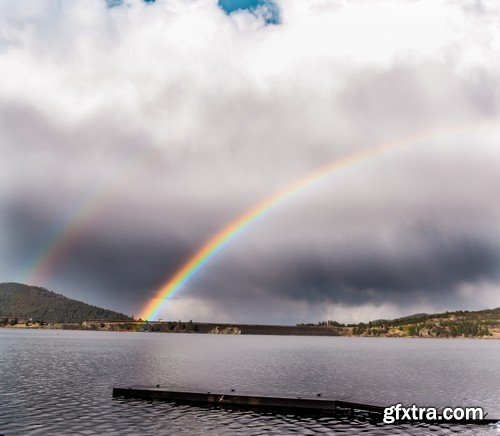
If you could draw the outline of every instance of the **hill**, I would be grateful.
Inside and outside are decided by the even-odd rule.
[[[315,324],[307,324],[311,326],[334,326],[342,328],[345,335],[366,336],[395,336],[400,337],[404,336],[435,337],[500,337],[500,308],[475,311],[457,311],[431,314],[421,313],[390,320],[381,319],[364,323],[344,325],[334,321],[325,321]]]
[[[476,311],[458,310],[460,311],[447,312],[432,314],[421,313],[399,318],[392,320],[380,320],[372,321],[372,325],[378,325],[387,324],[391,326],[399,326],[409,324],[423,323],[429,320],[434,320],[438,319],[455,321],[459,320],[464,321],[500,321],[500,307],[493,309],[487,309]]]
[[[50,291],[44,288],[17,283],[0,283],[0,318],[33,318],[34,321],[40,321],[54,323],[80,323],[86,320],[92,319],[113,320],[132,320],[132,318],[124,314],[105,309],[78,301]]]

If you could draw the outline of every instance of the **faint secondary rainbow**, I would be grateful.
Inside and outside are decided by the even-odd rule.
[[[320,182],[339,170],[364,161],[392,149],[415,143],[441,134],[452,133],[458,133],[455,127],[446,129],[418,134],[409,138],[381,144],[373,147],[356,152],[326,165],[314,171],[305,177],[278,191],[242,214],[213,236],[196,252],[186,262],[169,280],[160,287],[153,298],[145,305],[140,314],[140,318],[146,320],[156,318],[160,309],[167,300],[171,298],[198,272],[218,253],[243,232],[272,210],[291,197]]]
[[[72,248],[81,238],[98,216],[100,211],[105,210],[114,194],[119,191],[124,183],[129,180],[131,174],[154,156],[146,147],[138,152],[120,166],[98,190],[92,194],[68,215],[53,231],[49,233],[20,273],[20,280],[27,283],[41,285],[47,280],[50,275],[63,261]]]

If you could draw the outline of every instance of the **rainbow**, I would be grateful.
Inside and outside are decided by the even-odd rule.
[[[274,208],[293,195],[302,191],[327,177],[337,170],[364,160],[390,149],[410,144],[442,134],[454,133],[474,129],[478,126],[499,123],[495,116],[459,126],[451,126],[444,129],[428,131],[402,140],[380,145],[353,154],[319,169],[271,196],[247,211],[210,239],[163,285],[158,289],[154,296],[141,311],[141,316],[144,320],[153,318],[164,302],[170,298],[181,288],[211,259],[227,245]],[[64,260],[68,253],[98,216],[99,212],[109,204],[109,198],[120,189],[129,176],[146,162],[156,156],[145,147],[126,162],[113,173],[105,184],[91,195],[50,233],[21,271],[17,274],[19,279],[24,282],[43,285],[54,271]]]
[[[418,134],[408,138],[382,144],[356,152],[322,167],[267,198],[242,214],[213,236],[196,252],[188,260],[171,278],[160,287],[151,299],[140,312],[140,318],[144,320],[155,319],[163,305],[171,298],[185,285],[218,253],[251,226],[289,198],[322,181],[337,171],[381,154],[392,149],[419,142],[439,134],[457,133],[457,129],[448,128],[435,131]]]
[[[145,148],[139,151],[124,163],[109,177],[107,182],[72,211],[62,224],[46,237],[45,241],[41,244],[35,254],[19,274],[20,281],[39,285],[43,284],[58,265],[62,263],[68,253],[86,231],[92,222],[98,215],[105,205],[109,204],[108,199],[121,189],[124,183],[138,167],[154,157],[149,150]]]

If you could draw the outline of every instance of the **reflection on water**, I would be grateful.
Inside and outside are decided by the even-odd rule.
[[[111,399],[112,387],[139,384],[198,390],[224,391],[232,388],[241,393],[284,395],[314,395],[320,392],[329,397],[384,405],[399,402],[431,406],[482,406],[493,417],[500,417],[500,378],[498,374],[500,358],[500,343],[492,340],[433,340],[378,338],[239,336],[58,331],[0,329],[0,433],[15,434],[302,434],[322,433],[373,434],[437,434],[448,433],[477,434],[481,432],[498,434],[495,429],[457,426],[388,426],[323,418],[319,419],[171,405],[167,403]]]

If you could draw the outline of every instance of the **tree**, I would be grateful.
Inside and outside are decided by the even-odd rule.
[[[193,333],[197,331],[197,326],[192,322],[194,321],[190,320],[189,321],[185,326],[185,331],[188,332]]]

